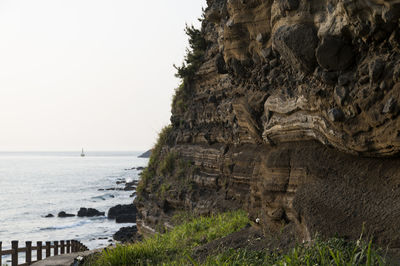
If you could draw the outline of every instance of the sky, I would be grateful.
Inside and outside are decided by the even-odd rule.
[[[201,27],[198,21],[207,0],[154,0],[150,1],[124,0],[0,0],[0,151],[70,151],[84,149],[89,150],[145,150],[153,147],[160,129],[169,123],[172,94],[179,83],[172,64],[181,64],[188,44],[184,29],[186,23]]]

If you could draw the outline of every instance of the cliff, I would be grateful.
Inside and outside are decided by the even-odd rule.
[[[141,231],[150,233],[171,225],[171,216],[182,209],[201,214],[239,208],[246,210],[253,221],[258,220],[265,233],[282,232],[299,241],[310,240],[318,233],[328,237],[336,235],[354,240],[359,237],[363,226],[366,233],[373,235],[377,244],[395,249],[400,248],[400,141],[400,31],[399,27],[400,1],[368,0],[208,0],[201,31],[205,46],[201,59],[193,74],[184,79],[184,83],[177,91],[172,107],[171,126],[163,131],[141,182],[136,203],[139,210],[138,226]]]

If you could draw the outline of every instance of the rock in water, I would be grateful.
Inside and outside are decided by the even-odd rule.
[[[100,216],[104,216],[105,214],[105,212],[101,212],[95,209],[91,208],[85,208],[81,207],[77,214],[78,217],[89,217]]]
[[[69,214],[64,211],[62,211],[58,213],[58,217],[61,218],[72,217],[76,216],[73,214]]]
[[[136,213],[134,214],[123,214],[116,216],[116,223],[136,223]]]
[[[110,219],[115,219],[120,216],[123,215],[135,215],[136,217],[137,210],[136,206],[134,204],[131,204],[127,205],[118,205],[111,208],[109,209],[107,217]]]

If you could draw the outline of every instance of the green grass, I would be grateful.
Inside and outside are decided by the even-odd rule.
[[[170,135],[172,131],[172,126],[170,125],[165,127],[161,130],[159,134],[158,139],[152,151],[151,157],[150,157],[148,165],[143,171],[141,175],[141,178],[137,188],[137,192],[139,196],[144,191],[147,186],[148,183],[156,174],[163,147],[163,146],[167,144]]]
[[[248,251],[244,249],[238,250],[229,250],[217,255],[208,258],[204,265],[265,265],[288,266],[318,265],[347,266],[364,265],[368,266],[375,265],[385,265],[385,259],[376,251],[372,249],[372,244],[360,241],[354,242],[347,242],[341,239],[333,238],[324,241],[318,238],[310,245],[299,245],[288,253],[272,252],[260,252]]]
[[[194,248],[205,244],[228,235],[241,229],[250,222],[245,211],[234,211],[208,217],[196,217],[187,213],[178,213],[175,217],[177,226],[172,230],[166,233],[153,236],[135,244],[125,245],[118,245],[114,248],[103,251],[100,255],[86,262],[86,265],[202,265],[210,266],[215,265],[268,265],[285,266],[322,265],[349,266],[364,265],[368,266],[379,265],[386,265],[385,258],[380,255],[384,252],[372,248],[372,241],[366,242],[362,241],[362,236],[357,242],[334,238],[324,240],[317,236],[313,242],[299,245],[287,252],[277,251],[251,251],[244,249],[235,250],[230,249],[209,257],[202,264],[192,258]]]
[[[207,243],[211,241],[228,235],[243,228],[249,222],[247,215],[244,211],[235,211],[207,217],[199,217],[175,227],[173,230],[164,234],[158,234],[152,237],[146,239],[141,242],[129,245],[119,245],[113,249],[103,251],[99,257],[94,261],[87,263],[91,265],[175,265],[190,264],[190,256],[194,247]]]

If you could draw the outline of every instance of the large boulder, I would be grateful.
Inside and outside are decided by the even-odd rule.
[[[273,36],[273,46],[286,61],[294,67],[304,72],[312,72],[316,64],[315,54],[315,50],[318,44],[318,40],[316,32],[313,26],[304,24],[295,24],[293,25],[284,25],[277,29]]]
[[[82,206],[78,212],[77,216],[80,217],[89,217],[100,216],[104,216],[105,214],[105,212],[101,212],[95,209],[91,208],[83,208]]]
[[[124,215],[135,215],[135,217],[137,213],[137,209],[135,205],[134,204],[131,204],[127,205],[118,205],[113,207],[108,211],[108,215],[107,215],[109,219],[115,219],[119,216]]]
[[[122,228],[117,232],[113,235],[113,239],[117,241],[124,242],[133,242],[137,240],[140,240],[140,235],[137,234],[138,230],[136,226],[132,226],[130,227],[124,227]]]
[[[353,64],[354,60],[354,52],[352,47],[346,42],[340,38],[331,36],[328,36],[323,38],[321,43],[318,47],[316,51],[316,57],[319,65],[323,68],[329,71],[335,71],[344,70]]]
[[[134,214],[122,214],[116,217],[116,223],[136,223],[136,213]]]

